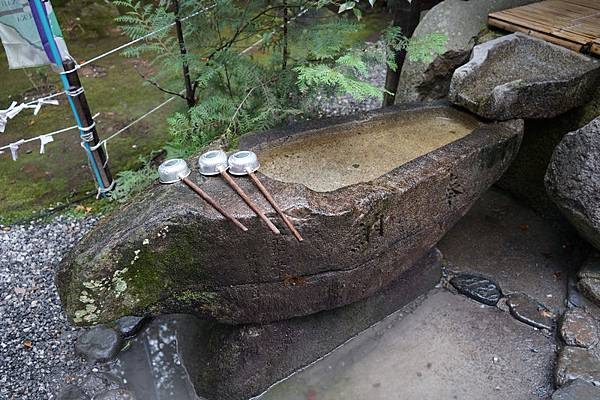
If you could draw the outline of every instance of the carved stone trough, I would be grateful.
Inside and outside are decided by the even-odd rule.
[[[121,316],[184,312],[230,324],[263,323],[308,315],[356,302],[377,293],[406,272],[419,274],[418,262],[471,207],[477,198],[501,176],[516,155],[522,138],[523,121],[484,124],[474,117],[444,104],[396,108],[343,118],[321,120],[243,137],[239,147],[257,152],[262,163],[260,178],[305,238],[303,243],[295,240],[248,178],[235,178],[239,184],[282,230],[282,235],[273,235],[221,178],[202,178],[195,169],[189,177],[250,229],[242,233],[182,184],[156,185],[102,222],[76,246],[63,262],[57,276],[57,286],[67,313],[77,324],[89,325],[114,320]]]

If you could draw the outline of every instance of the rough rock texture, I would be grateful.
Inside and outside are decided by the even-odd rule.
[[[86,395],[84,391],[78,387],[73,385],[67,385],[59,392],[57,396],[57,400],[90,400],[90,397]]]
[[[141,328],[147,319],[143,317],[131,316],[125,316],[116,321],[114,328],[124,337],[129,337],[135,335]]]
[[[565,313],[561,322],[560,331],[562,337],[566,344],[570,346],[586,347],[587,348],[594,346],[598,341],[598,332],[596,324],[592,316],[585,311],[577,308],[569,310]]]
[[[123,389],[115,389],[113,390],[105,391],[95,396],[93,400],[136,400],[135,395],[131,392],[127,390]]]
[[[544,184],[544,178],[555,148],[566,134],[581,128],[600,115],[600,85],[598,85],[591,100],[583,106],[572,110],[555,118],[549,119],[525,120],[525,133],[521,147],[516,158],[502,178],[496,184],[506,190],[544,217],[556,220],[564,219],[557,207],[549,197]]]
[[[600,116],[587,125],[580,129],[565,136],[555,150],[546,174],[545,183],[549,196],[556,204],[560,210],[574,226],[582,236],[598,249],[600,249]]]
[[[68,315],[78,324],[93,324],[117,319],[121,316],[187,312],[229,323],[266,322],[310,314],[348,304],[372,295],[387,285],[421,257],[465,214],[474,202],[506,169],[518,150],[522,134],[522,121],[482,125],[469,135],[401,166],[370,182],[351,185],[331,192],[315,193],[301,185],[278,182],[261,175],[262,180],[303,234],[305,241],[299,244],[290,234],[275,236],[266,231],[262,223],[220,178],[202,179],[194,172],[191,177],[250,228],[248,234],[240,233],[183,185],[155,185],[111,217],[107,218],[70,253],[57,276],[57,286]],[[247,148],[298,133],[317,134],[327,127],[357,128],[366,121],[379,121],[409,109],[394,108],[346,118],[317,121],[242,138],[239,146]],[[271,210],[250,181],[239,178],[238,183],[264,209]],[[88,310],[92,300],[95,308]]]
[[[495,306],[502,296],[501,290],[497,284],[489,279],[480,276],[468,274],[461,274],[454,277],[450,280],[450,284],[460,293],[480,302],[491,306]]]
[[[75,350],[82,355],[91,363],[107,361],[111,359],[120,351],[122,343],[122,337],[114,330],[104,326],[96,326],[85,332],[80,336],[78,338],[75,345]]]
[[[578,379],[600,386],[600,359],[589,350],[577,347],[566,346],[560,351],[555,372],[555,381],[558,386],[562,386],[570,382]]]
[[[441,278],[441,254],[435,249],[425,258],[415,265],[387,288],[376,295],[350,305],[304,317],[260,325],[225,325],[207,321],[188,315],[173,315],[157,317],[139,334],[134,338],[130,349],[119,354],[116,365],[122,371],[118,374],[128,382],[128,389],[134,391],[139,399],[163,398],[159,395],[165,393],[166,399],[170,387],[177,386],[173,391],[182,399],[196,399],[183,393],[190,380],[195,384],[197,394],[206,399],[215,400],[247,399],[259,394],[274,383],[323,356],[355,335],[399,309],[435,286]],[[187,371],[182,374],[180,364],[184,365]]]
[[[421,36],[433,33],[445,33],[448,37],[445,53],[436,57],[432,63],[425,63],[417,61],[405,61],[402,70],[396,100],[396,104],[418,101],[425,101],[443,98],[447,95],[451,77],[455,69],[466,62],[480,32],[486,26],[488,13],[532,3],[536,0],[478,0],[474,1],[454,0],[446,0],[436,6],[426,13],[416,29],[414,36]]]
[[[571,383],[563,387],[557,391],[552,395],[552,400],[595,400],[600,399],[600,388],[595,386],[588,382],[581,380],[576,380]]]
[[[551,330],[554,324],[555,315],[544,306],[532,298],[524,294],[518,293],[507,295],[507,304],[511,314],[518,320],[534,327],[541,329]]]
[[[533,37],[516,33],[484,43],[475,47],[470,61],[456,70],[452,78],[449,94],[450,101],[464,107],[481,116],[493,120],[507,120],[517,118],[551,118],[584,104],[589,100],[599,81],[600,75],[600,61]]]
[[[588,299],[600,307],[600,253],[596,252],[592,252],[582,267],[578,274],[579,281],[577,285],[580,292]]]

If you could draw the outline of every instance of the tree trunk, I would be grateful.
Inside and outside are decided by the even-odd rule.
[[[187,50],[183,34],[183,30],[181,22],[179,15],[179,0],[174,0],[173,2],[175,14],[175,21],[177,36],[180,48],[180,52],[182,57],[183,73],[185,82],[186,94],[185,95],[188,107],[190,108],[194,107],[196,103],[195,99],[195,95],[190,75],[189,66],[187,60]]]

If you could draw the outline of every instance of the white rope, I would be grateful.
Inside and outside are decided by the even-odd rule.
[[[174,26],[177,22],[174,22],[163,27],[149,33],[139,38],[133,40],[115,48],[97,56],[80,64],[76,64],[74,68],[70,70],[61,72],[63,75],[71,73],[87,65],[94,63],[99,60],[103,58],[118,52],[126,48],[138,43]],[[195,12],[190,15],[180,19],[180,21],[184,21],[194,17],[200,14],[208,11],[217,6],[214,4],[210,6]]]
[[[14,161],[15,159],[16,161],[18,149],[21,145],[39,140],[40,142],[40,153],[43,154],[45,153],[45,145],[53,141],[53,137],[57,135],[71,131],[81,129],[76,125],[70,127],[47,133],[31,138],[27,139],[22,139],[18,141],[5,146],[0,147],[0,154],[4,153],[3,150],[10,149]],[[93,119],[97,118],[100,114],[99,113],[95,115],[94,114]]]

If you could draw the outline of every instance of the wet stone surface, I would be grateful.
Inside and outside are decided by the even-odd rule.
[[[460,293],[465,295],[475,300],[490,306],[495,306],[502,296],[501,290],[495,282],[484,277],[468,274],[461,274],[454,277],[450,280],[450,284]]]
[[[566,312],[563,317],[560,328],[561,336],[567,345],[589,348],[594,346],[598,341],[598,330],[595,322],[591,315],[581,309],[571,309]]]
[[[116,390],[111,390],[103,392],[94,397],[94,400],[136,400],[135,395],[131,392],[127,390],[123,389],[114,389]]]
[[[559,354],[555,374],[555,381],[557,386],[562,386],[574,380],[578,379],[600,386],[600,360],[592,351],[577,347],[572,347],[568,346],[563,348]]]
[[[135,335],[142,327],[147,320],[147,319],[143,317],[131,316],[123,317],[116,321],[114,328],[118,332],[124,337],[129,337]]]
[[[554,324],[555,315],[544,306],[532,298],[524,294],[518,293],[508,295],[507,304],[511,314],[518,320],[536,328],[551,330]]]
[[[121,388],[121,383],[118,378],[111,374],[106,372],[92,372],[86,377],[82,381],[80,386],[84,391],[90,395],[98,393],[109,390],[117,389]]]
[[[86,395],[84,391],[80,388],[76,386],[72,385],[68,385],[62,389],[57,396],[57,400],[90,400],[90,397]]]
[[[97,326],[83,333],[77,340],[75,345],[75,349],[77,353],[85,357],[87,361],[91,363],[107,361],[115,357],[121,348],[122,342],[121,336],[113,329],[103,326]]]
[[[553,394],[552,400],[591,400],[600,399],[600,388],[595,386],[591,383],[580,380],[576,380],[560,389]]]
[[[579,291],[586,297],[597,305],[600,305],[600,253],[594,251],[588,258],[577,275],[579,279],[578,286]]]

